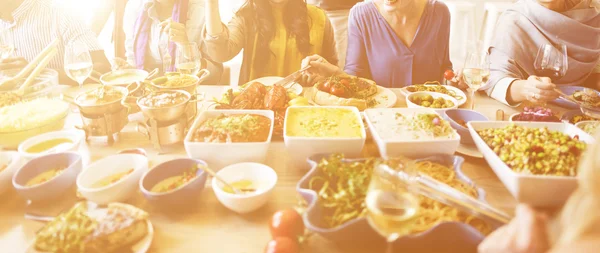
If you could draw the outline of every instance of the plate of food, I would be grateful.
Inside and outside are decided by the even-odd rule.
[[[525,203],[537,207],[552,207],[562,205],[567,199],[577,186],[577,169],[578,163],[587,145],[594,142],[593,137],[571,124],[565,123],[531,122],[512,122],[500,121],[480,122],[472,121],[467,124],[477,146],[492,169],[513,196],[521,203]],[[517,136],[525,136],[528,138],[514,138]]]
[[[529,107],[525,107],[523,112],[512,114],[508,121],[522,121],[545,122],[561,122],[561,120],[551,109],[542,107],[537,107],[533,108]]]
[[[580,106],[581,111],[587,116],[596,118],[600,118],[600,92],[589,88],[585,88],[585,89],[574,92],[571,96],[571,98],[578,102]]]
[[[297,190],[308,205],[303,217],[304,223],[308,229],[342,245],[359,245],[363,243],[381,246],[385,244],[385,239],[378,234],[369,224],[366,218],[367,213],[365,201],[372,172],[375,167],[386,161],[374,158],[358,159],[348,159],[340,154],[321,154],[313,156],[309,160],[312,168],[298,183]],[[479,242],[494,229],[497,225],[470,215],[459,210],[423,196],[419,196],[420,202],[419,215],[409,234],[398,239],[394,244],[393,248],[399,252],[409,251],[414,252],[475,252]],[[415,160],[415,167],[418,171],[466,194],[485,202],[485,191],[477,186],[462,172],[461,167],[464,161],[463,157],[448,155],[442,155]]]
[[[317,83],[314,87],[305,89],[304,96],[314,104],[322,106],[353,106],[362,111],[368,108],[393,108],[397,101],[397,97],[394,92],[387,88],[376,85],[373,81],[367,79],[346,75],[330,77]]]
[[[581,121],[574,125],[576,126],[584,131],[589,134],[593,136],[594,136],[596,132],[600,129],[600,121]]]
[[[562,97],[560,97],[550,102],[551,103],[555,104],[562,107],[572,109],[579,109],[579,105],[578,104],[571,101]],[[585,87],[578,86],[558,85],[557,88],[565,94],[570,96],[577,91],[580,91],[585,89]]]
[[[31,253],[62,252],[82,252],[99,252],[105,253],[122,252],[146,253],[150,247],[155,232],[146,212],[131,205],[119,203],[112,203],[105,207],[100,207],[90,202],[78,202],[72,208],[45,224],[36,234],[35,240],[26,252]]]
[[[267,76],[269,77],[264,77],[256,79],[238,87],[243,88],[245,88],[251,84],[255,82],[257,82],[262,84],[268,87],[271,87],[276,83],[284,79],[283,77]],[[291,86],[286,90],[289,92],[293,93],[297,95],[301,95],[303,91],[303,87],[299,83],[295,82],[291,84]]]
[[[565,112],[561,117],[562,122],[567,122],[573,124],[577,124],[578,122],[585,121],[600,121],[600,119],[590,117],[582,113],[581,110],[570,110],[572,111]]]
[[[447,85],[442,85],[438,82],[428,82],[424,84],[417,84],[405,87],[400,89],[400,91],[403,95],[407,96],[415,92],[432,92],[444,94],[450,96],[458,101],[458,106],[461,106],[467,102],[467,97],[465,93],[461,90],[455,87]]]

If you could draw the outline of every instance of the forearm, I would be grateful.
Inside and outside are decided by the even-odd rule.
[[[205,0],[206,2],[205,14],[206,18],[206,30],[209,36],[219,35],[223,32],[223,28],[220,15],[219,8],[219,4],[217,0]]]
[[[506,99],[509,104],[517,104],[525,101],[528,99],[522,91],[523,90],[526,83],[526,80],[516,80],[512,82],[512,83],[509,87],[508,91],[506,95]]]

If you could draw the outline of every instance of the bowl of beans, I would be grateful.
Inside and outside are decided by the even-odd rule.
[[[492,169],[505,186],[518,201],[537,207],[554,207],[562,205],[577,186],[577,169],[581,156],[589,143],[595,142],[593,137],[571,124],[565,123],[533,122],[470,122],[469,129],[478,148]]]
[[[439,93],[433,92],[414,92],[406,97],[407,108],[429,108],[438,110],[449,109],[457,108],[459,104],[457,100],[451,96]]]

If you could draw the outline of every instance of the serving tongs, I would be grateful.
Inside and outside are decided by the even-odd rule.
[[[301,77],[304,72],[312,67],[310,64],[299,70],[289,75],[283,79],[275,83],[273,86],[277,86],[278,85],[283,86],[286,90],[291,88],[296,80]],[[315,62],[324,62],[324,58],[320,58]]]
[[[18,83],[22,79],[27,78],[20,88],[13,92],[20,97],[24,95],[26,89],[32,84],[35,79],[47,65],[57,52],[58,39],[55,39],[45,48],[15,76],[11,78],[4,80],[0,85],[0,90],[10,90],[14,88]]]
[[[462,211],[478,217],[482,219],[495,222],[501,224],[506,224],[513,218],[505,213],[493,207],[488,204],[461,192],[423,173],[419,173],[415,176],[409,175],[405,172],[401,171],[397,173],[401,179],[412,182],[414,186],[414,190],[419,194],[442,203],[456,208]]]

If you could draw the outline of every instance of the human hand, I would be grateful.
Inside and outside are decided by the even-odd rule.
[[[116,70],[127,69],[134,69],[134,67],[130,65],[127,61],[121,58],[117,57],[116,57],[112,59],[111,64],[111,68],[114,72]]]
[[[305,85],[313,85],[320,80],[322,80],[330,76],[343,73],[339,67],[328,62],[322,57],[318,55],[307,56],[302,62],[301,69],[309,67],[303,74],[302,79]]]
[[[521,204],[517,206],[515,218],[508,224],[498,229],[488,236],[478,247],[478,253],[541,253],[546,252],[549,248],[549,244],[546,229],[548,218],[546,215],[537,212],[529,206]]]
[[[0,70],[16,69],[20,69],[25,67],[28,63],[28,61],[22,57],[11,57],[4,59],[0,60]]]
[[[462,72],[462,70],[459,70],[454,76],[454,72],[451,71],[453,70],[447,70],[444,74],[444,78],[449,81],[447,82],[452,86],[457,87],[460,89],[465,90],[469,88],[465,81],[464,80]],[[453,74],[451,78],[448,73],[449,71]]]
[[[174,21],[170,18],[160,23],[161,30],[168,34],[169,38],[170,41],[178,43],[187,43],[189,42],[185,25]]]
[[[531,102],[536,103],[543,103],[554,100],[559,97],[559,94],[555,91],[556,85],[553,84],[551,79],[547,77],[540,77],[533,75],[523,82],[522,81],[518,91],[520,96]]]

